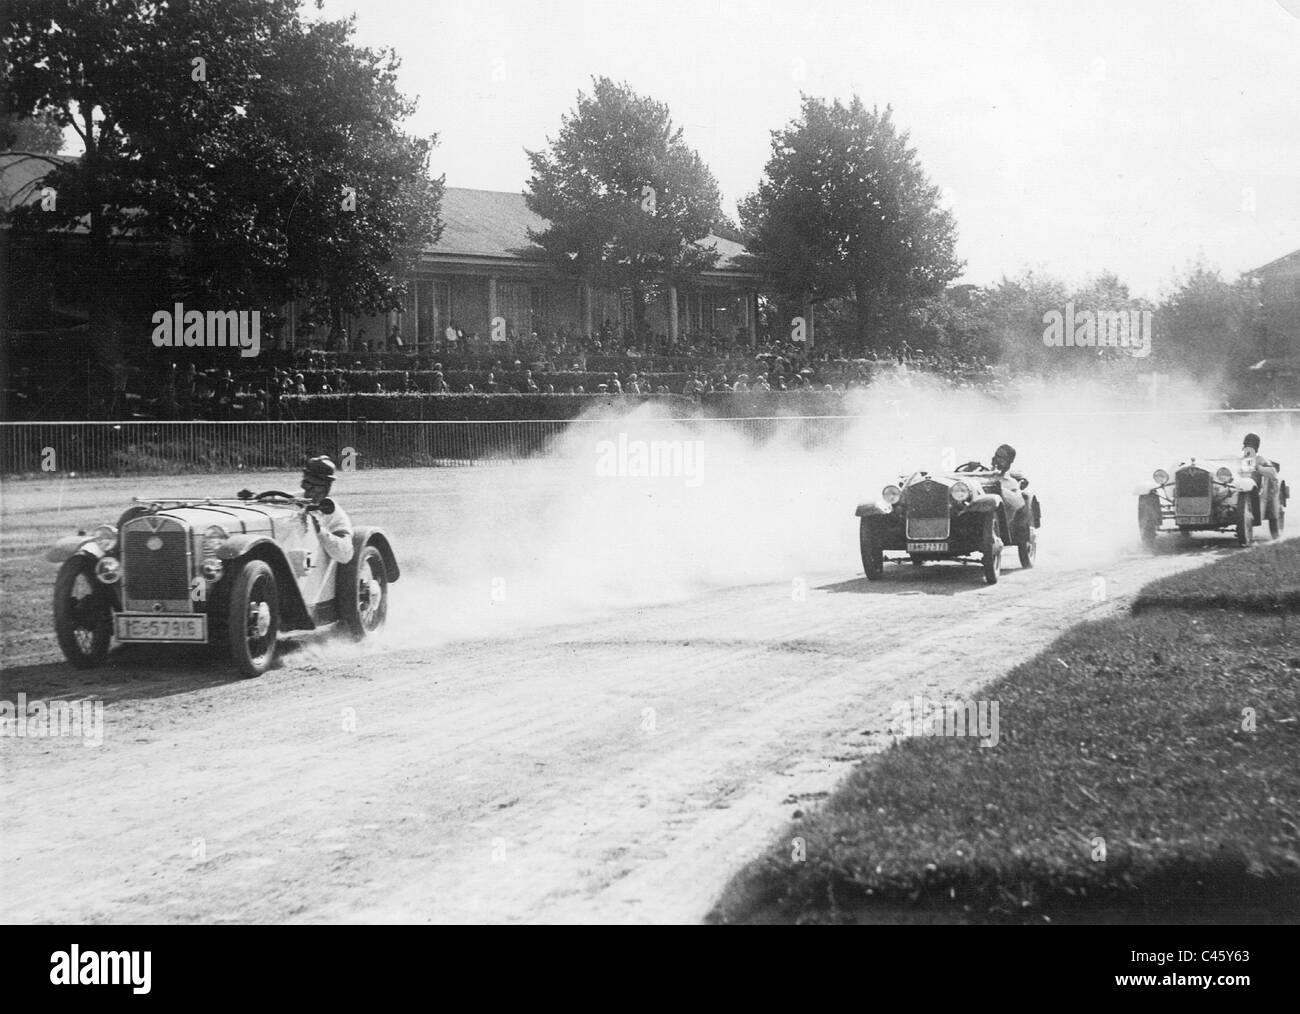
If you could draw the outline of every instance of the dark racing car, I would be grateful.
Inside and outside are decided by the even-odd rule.
[[[1188,459],[1171,470],[1157,468],[1151,478],[1136,488],[1139,533],[1143,543],[1153,550],[1161,533],[1175,531],[1185,536],[1202,531],[1231,531],[1240,547],[1253,544],[1255,528],[1267,520],[1272,538],[1280,537],[1285,521],[1285,509],[1289,493],[1286,483],[1279,478],[1277,464],[1252,457],[1240,458],[1226,456],[1218,458]]]
[[[915,472],[882,489],[880,500],[860,504],[854,513],[860,518],[860,545],[862,562],[867,580],[878,580],[883,576],[885,553],[903,553],[917,566],[929,561],[954,559],[981,564],[986,584],[996,584],[1001,572],[1001,556],[1004,545],[1015,544],[1022,568],[1034,566],[1041,513],[1036,495],[1028,491],[1029,481],[1018,472],[1003,472],[971,462],[950,473]]]
[[[333,512],[332,500],[316,503],[275,490],[234,499],[161,499],[135,502],[114,524],[60,539],[46,557],[61,566],[54,587],[54,623],[59,646],[72,664],[83,669],[103,662],[112,642],[212,644],[224,648],[242,675],[258,676],[273,664],[279,632],[312,629],[338,621],[356,640],[376,632],[386,619],[389,584],[399,579],[399,569],[386,535],[376,527],[353,528],[350,560],[340,564],[324,554],[308,520],[310,511]]]

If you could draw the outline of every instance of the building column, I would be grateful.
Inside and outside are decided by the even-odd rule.
[[[497,307],[497,278],[491,275],[488,279],[488,289],[487,293],[488,309],[488,316],[487,339],[490,343],[493,338],[492,330],[494,320],[498,316]]]
[[[679,337],[678,314],[678,293],[676,285],[669,285],[668,294],[668,335],[671,348],[676,348]]]
[[[757,349],[757,323],[758,299],[756,290],[747,294],[748,306],[748,333],[751,349]]]

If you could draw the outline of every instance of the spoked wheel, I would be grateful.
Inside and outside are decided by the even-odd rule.
[[[1001,555],[1003,548],[1003,544],[998,534],[996,520],[994,513],[990,511],[986,516],[984,527],[982,547],[982,567],[986,584],[992,585],[998,582],[1001,570]]]
[[[56,578],[54,589],[54,616],[56,636],[61,650],[70,663],[77,668],[88,668],[101,664],[107,655],[113,637],[111,596],[94,576],[95,560],[86,554],[77,554],[64,562]]]
[[[279,629],[279,599],[275,575],[270,565],[261,560],[250,560],[244,564],[231,589],[227,626],[228,643],[231,658],[240,672],[247,677],[258,677],[269,668],[274,660]]]
[[[338,585],[340,613],[349,632],[354,639],[361,640],[373,634],[382,627],[386,619],[388,588],[387,571],[380,550],[372,545],[365,547],[352,561],[340,568]]]
[[[875,537],[869,518],[863,517],[860,524],[860,547],[865,576],[868,581],[879,580],[883,574],[883,551]]]
[[[1238,502],[1238,517],[1236,527],[1236,537],[1238,545],[1242,547],[1249,547],[1253,542],[1253,535],[1254,521],[1250,496],[1241,495]]]

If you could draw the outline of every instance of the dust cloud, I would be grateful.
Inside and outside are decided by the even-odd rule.
[[[662,407],[646,404],[619,416],[578,420],[539,459],[522,465],[423,472],[431,496],[420,525],[393,524],[405,574],[393,591],[390,621],[380,646],[430,645],[600,617],[616,610],[645,607],[736,586],[771,583],[775,596],[794,588],[861,579],[854,508],[903,474],[973,460],[988,463],[997,445],[1009,442],[1043,507],[1038,566],[1057,570],[1104,567],[1106,561],[1142,551],[1137,538],[1135,487],[1158,467],[1169,469],[1188,457],[1237,456],[1246,431],[1260,433],[1266,457],[1296,462],[1297,427],[1288,413],[1223,414],[1211,412],[1208,397],[1192,388],[1163,390],[1158,412],[1117,396],[1100,384],[1039,385],[1002,402],[916,374],[882,380],[849,401],[851,418],[830,423],[665,421]],[[643,475],[655,466],[672,474]]]

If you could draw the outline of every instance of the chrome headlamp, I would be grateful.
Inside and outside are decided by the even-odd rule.
[[[1152,475],[1152,479],[1156,485],[1163,486],[1169,483],[1170,479],[1169,473],[1162,469],[1157,469]]]
[[[113,584],[120,580],[121,574],[121,563],[116,557],[106,556],[99,559],[95,566],[95,577],[105,584]]]
[[[884,502],[892,506],[900,501],[901,497],[901,489],[896,485],[891,484],[883,487],[881,495]]]
[[[204,531],[202,541],[203,557],[215,557],[218,550],[231,536],[222,526],[214,524]]]
[[[107,553],[111,552],[117,547],[117,529],[110,525],[104,524],[95,528],[91,534],[91,537],[101,551]]]
[[[950,493],[952,499],[958,503],[963,503],[969,500],[972,494],[969,486],[963,482],[958,481],[952,487]]]
[[[1233,480],[1233,473],[1231,469],[1225,466],[1218,469],[1215,474],[1215,481],[1221,484],[1230,484]]]

